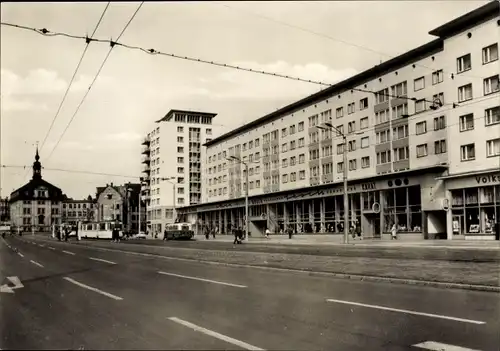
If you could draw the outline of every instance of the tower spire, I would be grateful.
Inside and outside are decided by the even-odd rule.
[[[35,161],[33,164],[33,180],[37,179],[41,179],[41,164],[39,161],[40,159],[38,147],[38,143],[37,142],[36,148]]]

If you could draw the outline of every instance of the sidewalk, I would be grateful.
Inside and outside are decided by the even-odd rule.
[[[441,248],[481,249],[490,250],[500,250],[500,241],[445,240],[429,240],[413,241],[401,240],[369,239],[360,240],[349,237],[349,245],[361,247],[418,247]],[[314,246],[318,245],[339,246],[345,246],[342,235],[330,235],[323,234],[319,235],[295,235],[291,240],[285,235],[271,235],[269,239],[262,237],[250,237],[247,243],[252,244],[302,245],[309,245]],[[212,236],[208,240],[202,235],[197,235],[194,239],[198,241],[215,242],[234,242],[234,237],[230,235],[218,235],[214,240]]]

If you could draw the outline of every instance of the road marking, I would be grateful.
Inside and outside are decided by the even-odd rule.
[[[168,275],[182,278],[196,280],[212,283],[217,284],[229,286],[241,288],[247,288],[247,286],[229,283],[212,280],[201,278],[188,276],[171,273],[163,272],[164,271],[159,271],[157,272],[164,275]]]
[[[63,250],[61,251],[67,254],[73,255],[77,255],[74,253],[69,251]]]
[[[90,257],[88,257],[92,260],[99,261],[111,264],[117,264],[114,262],[102,259]]]
[[[205,328],[199,326],[183,320],[176,317],[169,317],[168,319],[172,321],[197,331],[216,338],[232,344],[240,347],[247,350],[263,351],[265,350],[236,339],[227,336]]]
[[[49,247],[51,246],[47,247],[52,250],[57,250],[53,247]]]
[[[99,293],[103,295],[111,298],[117,300],[122,300],[124,299],[120,297],[106,292],[90,286],[84,284],[77,281],[73,279],[68,277],[64,277],[64,279],[74,284],[92,291]]]
[[[466,348],[458,346],[441,343],[433,341],[428,341],[413,345],[413,347],[416,347],[429,350],[442,351],[480,351],[474,349]]]
[[[353,305],[359,306],[390,311],[403,313],[430,317],[450,320],[468,323],[475,324],[486,324],[486,322],[466,319],[441,315],[426,313],[408,310],[386,307],[382,306],[365,304],[361,303],[347,301],[332,299],[327,299],[328,302],[332,302],[344,304]]]
[[[30,262],[42,268],[43,268],[45,267],[41,264],[35,261],[31,260],[30,261]]]
[[[45,245],[43,244],[39,244],[40,247],[45,247]]]
[[[18,252],[18,254],[20,257],[24,257],[24,255],[22,253]]]

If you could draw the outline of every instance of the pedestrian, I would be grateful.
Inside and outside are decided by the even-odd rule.
[[[270,232],[269,228],[266,228],[265,235],[265,237],[269,239]]]
[[[391,231],[391,238],[392,240],[396,240],[397,238],[397,228],[396,224],[393,224]]]
[[[209,240],[210,233],[210,229],[207,225],[205,228],[205,236],[206,240]]]
[[[356,231],[357,237],[361,240],[363,240],[362,232],[361,231],[361,227],[359,223],[357,223],[356,226]]]
[[[218,227],[216,227],[213,231],[212,229],[212,234],[214,240],[216,237],[216,232],[218,231]]]
[[[289,239],[292,239],[293,233],[293,231],[291,227],[289,225],[287,229],[288,233]]]

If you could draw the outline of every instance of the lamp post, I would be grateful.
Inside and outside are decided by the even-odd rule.
[[[248,191],[249,187],[248,178],[249,177],[248,172],[248,163],[235,156],[231,156],[226,160],[235,160],[245,166],[245,171],[246,177],[245,184],[245,235],[243,240],[248,240],[249,228],[249,213],[248,196],[249,192]]]
[[[316,127],[323,130],[334,130],[337,134],[343,138],[343,190],[344,212],[344,244],[348,244],[349,217],[349,212],[348,189],[348,179],[347,144],[347,135],[343,133],[340,129],[327,122],[323,124],[328,128],[320,126]],[[362,132],[358,133],[351,133],[359,135],[364,133]]]
[[[132,214],[131,207],[130,202],[131,204],[130,198],[132,194],[133,190],[130,186],[126,189],[127,193],[127,231],[130,232],[131,230],[132,225],[131,222]]]
[[[166,181],[173,185],[173,223],[175,223],[176,219],[176,204],[175,202],[176,198],[175,194],[176,190],[176,183],[171,181],[172,180],[176,179],[176,177],[172,176],[173,177],[163,178],[159,178],[163,181]]]

